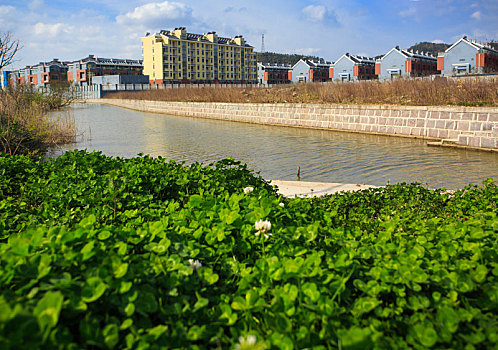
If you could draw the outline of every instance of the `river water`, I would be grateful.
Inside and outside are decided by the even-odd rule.
[[[51,155],[56,156],[67,150],[76,149],[98,150],[109,156],[133,157],[141,153],[179,161],[207,163],[229,157],[247,163],[249,168],[260,172],[265,179],[296,180],[297,167],[300,167],[302,181],[357,183],[382,186],[387,183],[418,182],[432,188],[443,187],[450,189],[460,188],[471,183],[480,184],[487,178],[498,180],[498,154],[450,148],[428,147],[424,140],[330,131],[260,125],[139,112],[106,105],[90,104],[75,104],[68,111],[75,122],[79,135],[78,142],[55,150]]]

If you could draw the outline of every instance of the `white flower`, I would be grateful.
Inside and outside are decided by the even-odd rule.
[[[249,194],[249,193],[253,192],[254,188],[252,187],[245,187],[243,191],[244,191],[245,194]]]
[[[260,220],[256,222],[255,225],[256,230],[264,232],[272,230],[271,229],[271,222],[267,220],[263,221],[264,220]]]
[[[253,335],[249,335],[246,340],[246,344],[251,345],[255,345],[257,341],[257,337]]]
[[[240,350],[253,349],[264,349],[264,344],[262,343],[258,343],[257,338],[256,336],[252,335],[248,335],[247,338],[241,337],[239,337],[239,344],[236,344],[235,349]]]
[[[190,267],[197,271],[198,270],[202,267],[202,264],[198,261],[200,260],[196,260],[194,261],[193,259],[189,259]]]
[[[283,203],[279,203],[279,206],[282,208],[286,207],[284,206],[286,205],[282,202]]]
[[[270,234],[267,234],[265,233],[271,230],[271,222],[266,220],[265,221],[261,220],[260,220],[255,223],[255,228],[257,231],[255,234],[257,237],[262,231],[267,239]]]

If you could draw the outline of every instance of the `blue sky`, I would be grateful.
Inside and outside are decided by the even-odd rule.
[[[453,43],[464,34],[479,41],[498,40],[498,0],[487,1],[447,0],[390,0],[384,1],[370,0],[313,0],[307,1],[285,0],[203,0],[180,1],[122,0],[0,0],[0,32],[9,31],[22,42],[23,50],[18,54],[14,69],[58,57],[62,60],[75,60],[93,54],[100,57],[141,58],[141,38],[146,33],[183,26],[193,33],[215,31],[221,36],[243,35],[249,43],[259,51],[261,47],[261,34],[265,35],[265,51],[310,54],[317,55],[333,62],[346,52],[368,56],[384,54],[396,45],[406,48],[418,42],[427,41]]]

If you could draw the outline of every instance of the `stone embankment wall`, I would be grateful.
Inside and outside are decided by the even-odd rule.
[[[403,106],[385,105],[331,105],[297,104],[261,104],[227,103],[171,102],[113,99],[100,99],[91,102],[103,103],[136,110],[176,115],[274,125],[313,128],[419,138],[442,141],[453,145],[498,151],[498,108],[470,107]]]

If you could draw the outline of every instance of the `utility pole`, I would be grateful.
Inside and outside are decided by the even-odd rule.
[[[262,34],[261,50],[261,53],[264,53],[265,51],[264,36],[264,34]]]

